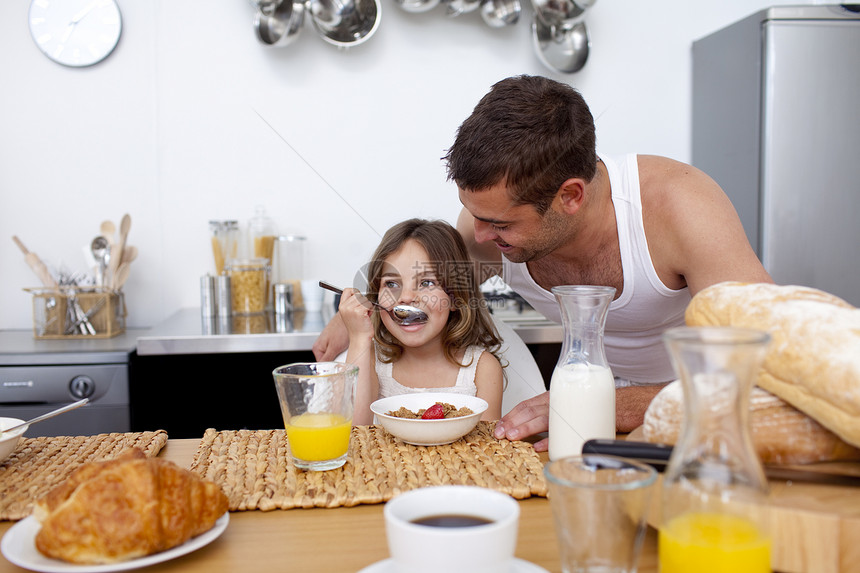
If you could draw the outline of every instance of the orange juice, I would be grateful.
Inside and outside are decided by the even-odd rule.
[[[289,445],[294,457],[305,461],[322,461],[338,458],[347,452],[351,429],[351,421],[343,416],[337,414],[323,413],[306,413],[291,418],[290,423],[286,428]]]
[[[675,518],[659,530],[659,573],[715,573],[720,572],[743,573],[770,573],[770,540],[751,521],[735,516],[710,513],[688,513]]]

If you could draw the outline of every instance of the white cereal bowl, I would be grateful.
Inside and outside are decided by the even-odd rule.
[[[370,407],[376,417],[377,422],[387,431],[404,442],[415,445],[425,446],[442,445],[454,442],[474,429],[488,405],[486,401],[477,397],[444,392],[432,393],[424,393],[404,394],[376,400]],[[388,415],[388,412],[404,407],[415,412],[431,406],[437,402],[441,402],[451,404],[459,408],[465,406],[472,410],[473,414],[466,416],[435,420],[409,419]]]
[[[0,436],[0,464],[16,449],[20,439],[29,427],[22,427],[10,433],[3,432]],[[24,422],[24,420],[14,418],[0,417],[0,431],[13,427]]]

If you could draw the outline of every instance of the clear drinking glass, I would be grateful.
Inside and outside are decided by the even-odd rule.
[[[635,573],[647,526],[647,518],[652,487],[656,480],[657,473],[652,467],[636,461],[608,455],[587,454],[580,456],[572,456],[549,462],[544,468],[560,551],[563,573],[605,572],[610,573]]]
[[[238,253],[238,242],[239,230],[238,221],[232,220],[228,220],[222,221],[214,220],[209,223],[215,270],[215,276],[221,275],[224,270],[226,261],[232,258],[236,258]]]
[[[770,338],[767,333],[750,329],[727,327],[682,327],[668,330],[663,336],[684,391],[684,409],[680,438],[674,448],[663,478],[659,535],[660,573],[677,573],[691,571],[742,571],[750,573],[770,573],[770,544],[766,514],[767,482],[750,436],[748,420],[750,391]]]
[[[345,463],[349,445],[354,405],[353,390],[358,373],[358,366],[333,362],[296,363],[279,367],[272,372],[284,421],[291,454],[296,467],[308,470],[328,470],[340,467]]]

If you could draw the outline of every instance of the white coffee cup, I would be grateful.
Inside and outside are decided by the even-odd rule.
[[[451,573],[496,573],[507,571],[511,564],[516,546],[520,510],[517,502],[511,496],[486,488],[471,486],[434,486],[412,490],[394,497],[385,504],[384,513],[389,550],[396,570],[402,573],[437,573],[441,570]],[[461,516],[486,520],[485,524],[448,527],[421,524],[414,521],[438,516]]]

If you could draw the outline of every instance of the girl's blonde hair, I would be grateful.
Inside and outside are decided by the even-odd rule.
[[[458,351],[473,345],[480,345],[500,359],[499,350],[502,342],[491,318],[476,278],[478,274],[458,231],[447,222],[413,218],[395,225],[386,232],[367,267],[368,285],[368,298],[377,303],[381,278],[385,268],[385,260],[403,246],[408,239],[416,240],[426,251],[436,277],[451,300],[451,310],[447,324],[442,334],[444,351],[448,361],[460,367],[468,366],[459,362],[455,355]],[[403,347],[399,342],[385,327],[376,312],[372,316],[377,350],[382,361],[388,363],[396,361],[402,355]]]

